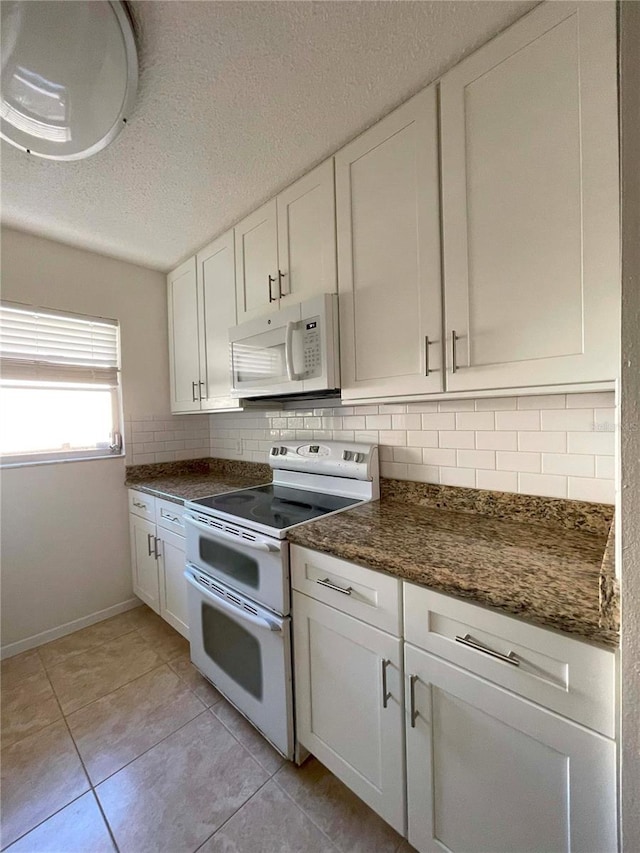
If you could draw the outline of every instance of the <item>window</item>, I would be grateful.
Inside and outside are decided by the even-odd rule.
[[[119,364],[119,338],[117,321],[62,313],[19,304],[1,303],[0,308],[0,454],[3,464],[13,464],[87,458],[122,454],[120,423]]]

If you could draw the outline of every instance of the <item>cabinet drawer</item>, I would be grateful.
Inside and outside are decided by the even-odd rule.
[[[151,521],[155,522],[155,509],[156,499],[148,494],[130,489],[128,493],[129,497],[129,511],[134,514]]]
[[[155,520],[157,525],[165,529],[173,531],[179,535],[184,537],[184,509],[183,504],[179,504],[174,502],[162,499],[155,499]]]
[[[299,546],[291,545],[291,575],[293,588],[375,627],[397,636],[401,636],[401,614],[400,581],[375,571],[361,567],[343,560]]]
[[[404,582],[404,628],[407,641],[532,701],[610,737],[615,737],[615,653],[480,607]]]

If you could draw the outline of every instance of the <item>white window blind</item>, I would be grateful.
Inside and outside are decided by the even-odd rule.
[[[116,387],[118,383],[118,326],[116,321],[58,313],[49,310],[4,303],[0,307],[0,374],[4,380],[39,382],[53,382]]]

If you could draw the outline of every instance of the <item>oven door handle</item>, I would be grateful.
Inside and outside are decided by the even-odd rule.
[[[231,535],[202,523],[198,521],[189,515],[184,516],[186,523],[208,534],[213,538],[218,538],[255,550],[266,552],[270,552],[277,549],[268,542],[255,542]]]
[[[282,626],[274,619],[257,616],[237,607],[225,599],[215,595],[197,582],[197,581],[189,571],[185,571],[184,576],[189,584],[196,589],[199,594],[216,606],[225,611],[257,626],[272,632],[282,633]]]

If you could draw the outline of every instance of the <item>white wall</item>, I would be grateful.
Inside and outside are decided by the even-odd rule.
[[[270,445],[279,438],[308,440],[335,439],[379,443],[382,475],[389,477],[467,487],[609,503],[614,503],[615,412],[613,391],[593,394],[554,395],[345,407],[253,411],[211,415],[211,455],[265,462]],[[240,439],[242,452],[236,448]]]
[[[640,3],[620,3],[621,97],[622,243],[622,395],[621,417],[622,482],[620,519],[622,568],[622,742],[621,754],[622,786],[622,848],[625,853],[636,853],[640,848],[640,336],[637,328],[640,315],[640,139],[640,65],[638,54],[640,39]]]
[[[2,470],[2,535],[2,647],[13,644],[132,599],[130,572],[124,458],[88,462],[64,463]],[[8,229],[3,229],[1,250],[3,299],[117,319],[121,327],[123,396],[125,419],[170,421],[165,277],[160,273]]]

